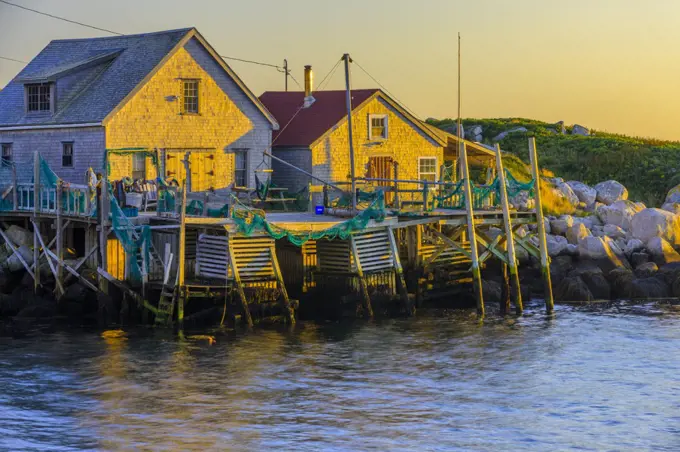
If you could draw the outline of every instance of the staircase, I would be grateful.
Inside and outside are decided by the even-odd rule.
[[[168,284],[166,280],[162,287],[157,309],[155,320],[155,324],[159,326],[168,326],[172,325],[174,310],[178,293],[177,288],[178,276],[177,274],[173,285]]]

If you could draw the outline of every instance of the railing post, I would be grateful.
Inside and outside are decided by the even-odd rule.
[[[541,258],[541,267],[544,284],[544,288],[545,304],[547,313],[552,314],[554,307],[554,302],[553,298],[547,246],[545,226],[542,208],[542,201],[540,189],[540,175],[536,150],[535,137],[529,137],[529,149],[532,174],[534,180],[535,202],[535,211],[540,254]]]
[[[13,187],[13,210],[18,210],[18,190],[17,175],[16,166],[14,162],[11,162],[12,175]]]
[[[398,163],[399,162],[395,161],[393,162],[394,168],[394,207],[396,210],[400,210],[399,188],[398,175]]]

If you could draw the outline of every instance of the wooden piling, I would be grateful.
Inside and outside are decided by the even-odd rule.
[[[471,255],[472,265],[471,269],[473,278],[473,289],[477,304],[477,312],[480,317],[485,316],[485,307],[483,297],[482,284],[477,245],[477,240],[474,221],[474,211],[472,187],[470,177],[465,142],[460,140],[460,151],[461,163],[463,174],[463,181],[466,211],[467,227],[471,249]]]
[[[415,315],[415,308],[409,296],[402,266],[400,260],[398,247],[394,235],[394,229],[390,228],[387,231],[389,241],[395,269],[395,276],[397,288],[399,293],[400,299],[407,315],[410,316]]]
[[[180,224],[179,233],[178,256],[178,265],[177,288],[179,295],[177,309],[177,324],[180,331],[183,330],[185,294],[184,295],[185,279],[185,267],[186,245],[186,211],[187,189],[186,181],[182,181],[182,199],[180,209]]]
[[[33,211],[34,229],[33,243],[34,277],[34,291],[37,291],[40,285],[40,269],[39,260],[40,256],[39,249],[39,233],[40,235],[38,215],[40,208],[40,164],[38,151],[34,151],[34,207]]]
[[[108,239],[108,221],[110,206],[108,186],[108,152],[105,151],[104,165],[100,180],[99,213],[99,263],[101,269],[108,271],[108,261],[107,257]],[[99,288],[103,293],[108,294],[108,280],[100,274],[99,281]]]
[[[496,164],[500,195],[506,239],[506,245],[508,261],[508,267],[510,290],[510,298],[515,305],[518,316],[523,312],[523,304],[521,294],[520,284],[513,232],[508,199],[506,181],[503,164],[500,145],[496,144]]]
[[[545,226],[542,207],[542,203],[540,187],[540,175],[535,141],[535,137],[529,137],[529,150],[532,174],[534,180],[535,202],[535,207],[539,245],[542,275],[544,283],[544,294],[546,310],[548,314],[552,314],[554,307],[554,302],[553,298],[547,246]]]
[[[63,267],[62,263],[64,258],[63,247],[64,242],[63,237],[62,222],[63,224],[62,211],[63,206],[62,195],[63,188],[61,180],[57,181],[56,198],[56,218],[55,222],[56,226],[56,254],[58,258],[56,272],[56,279],[57,287],[61,286],[63,279]],[[63,295],[63,288],[62,293]]]
[[[354,237],[350,238],[351,249],[355,264],[363,301],[363,306],[365,311],[365,315],[369,318],[373,320],[374,314],[372,307],[372,304],[368,290],[367,282],[361,264],[359,257],[358,249],[355,242]]]

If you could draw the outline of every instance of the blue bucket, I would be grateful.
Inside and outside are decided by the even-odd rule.
[[[316,215],[323,215],[325,210],[324,206],[322,205],[315,207],[315,211]]]

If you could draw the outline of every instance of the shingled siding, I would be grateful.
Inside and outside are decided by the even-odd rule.
[[[418,157],[437,157],[437,166],[443,163],[443,147],[416,127],[402,115],[381,99],[376,98],[363,107],[353,112],[353,133],[355,156],[355,177],[362,177],[366,175],[369,159],[373,156],[378,157],[389,156],[399,163],[399,179],[418,179]],[[343,121],[312,149],[313,175],[331,181],[348,181],[350,173],[349,154],[349,143],[347,129],[347,123]],[[384,140],[369,140],[368,130],[370,114],[386,114],[388,118],[388,137]]]
[[[87,128],[41,129],[15,131],[0,131],[0,143],[12,143],[13,159],[17,167],[17,177],[20,182],[31,182],[33,178],[33,161],[34,151],[37,150],[59,177],[68,182],[80,184],[86,183],[86,170],[91,167],[98,172],[103,171],[103,161],[105,145],[105,135],[103,127],[89,127]],[[62,168],[62,142],[74,142],[73,168]],[[3,182],[11,180],[11,170],[7,168],[0,168],[0,180]]]
[[[235,149],[249,149],[249,186],[255,186],[253,171],[262,161],[262,151],[267,148],[271,140],[271,125],[261,113],[196,40],[190,40],[184,48],[178,50],[158,71],[106,124],[106,140],[108,148],[141,147],[176,150],[185,149],[212,149],[215,157],[211,165],[214,171],[213,176],[207,173],[200,175],[207,180],[191,181],[194,186],[212,186],[217,189],[226,187],[234,181],[234,156],[229,151]],[[182,79],[199,79],[199,114],[182,114]],[[120,178],[131,174],[131,156],[111,156],[112,179]],[[154,177],[149,161],[147,167],[147,177]]]
[[[272,158],[272,166],[273,172],[272,177],[272,181],[276,186],[281,187],[288,188],[289,192],[294,193],[299,191],[308,186],[312,178]],[[274,156],[292,164],[301,169],[311,173],[312,169],[311,151],[307,148],[298,148],[288,149],[274,147]]]

